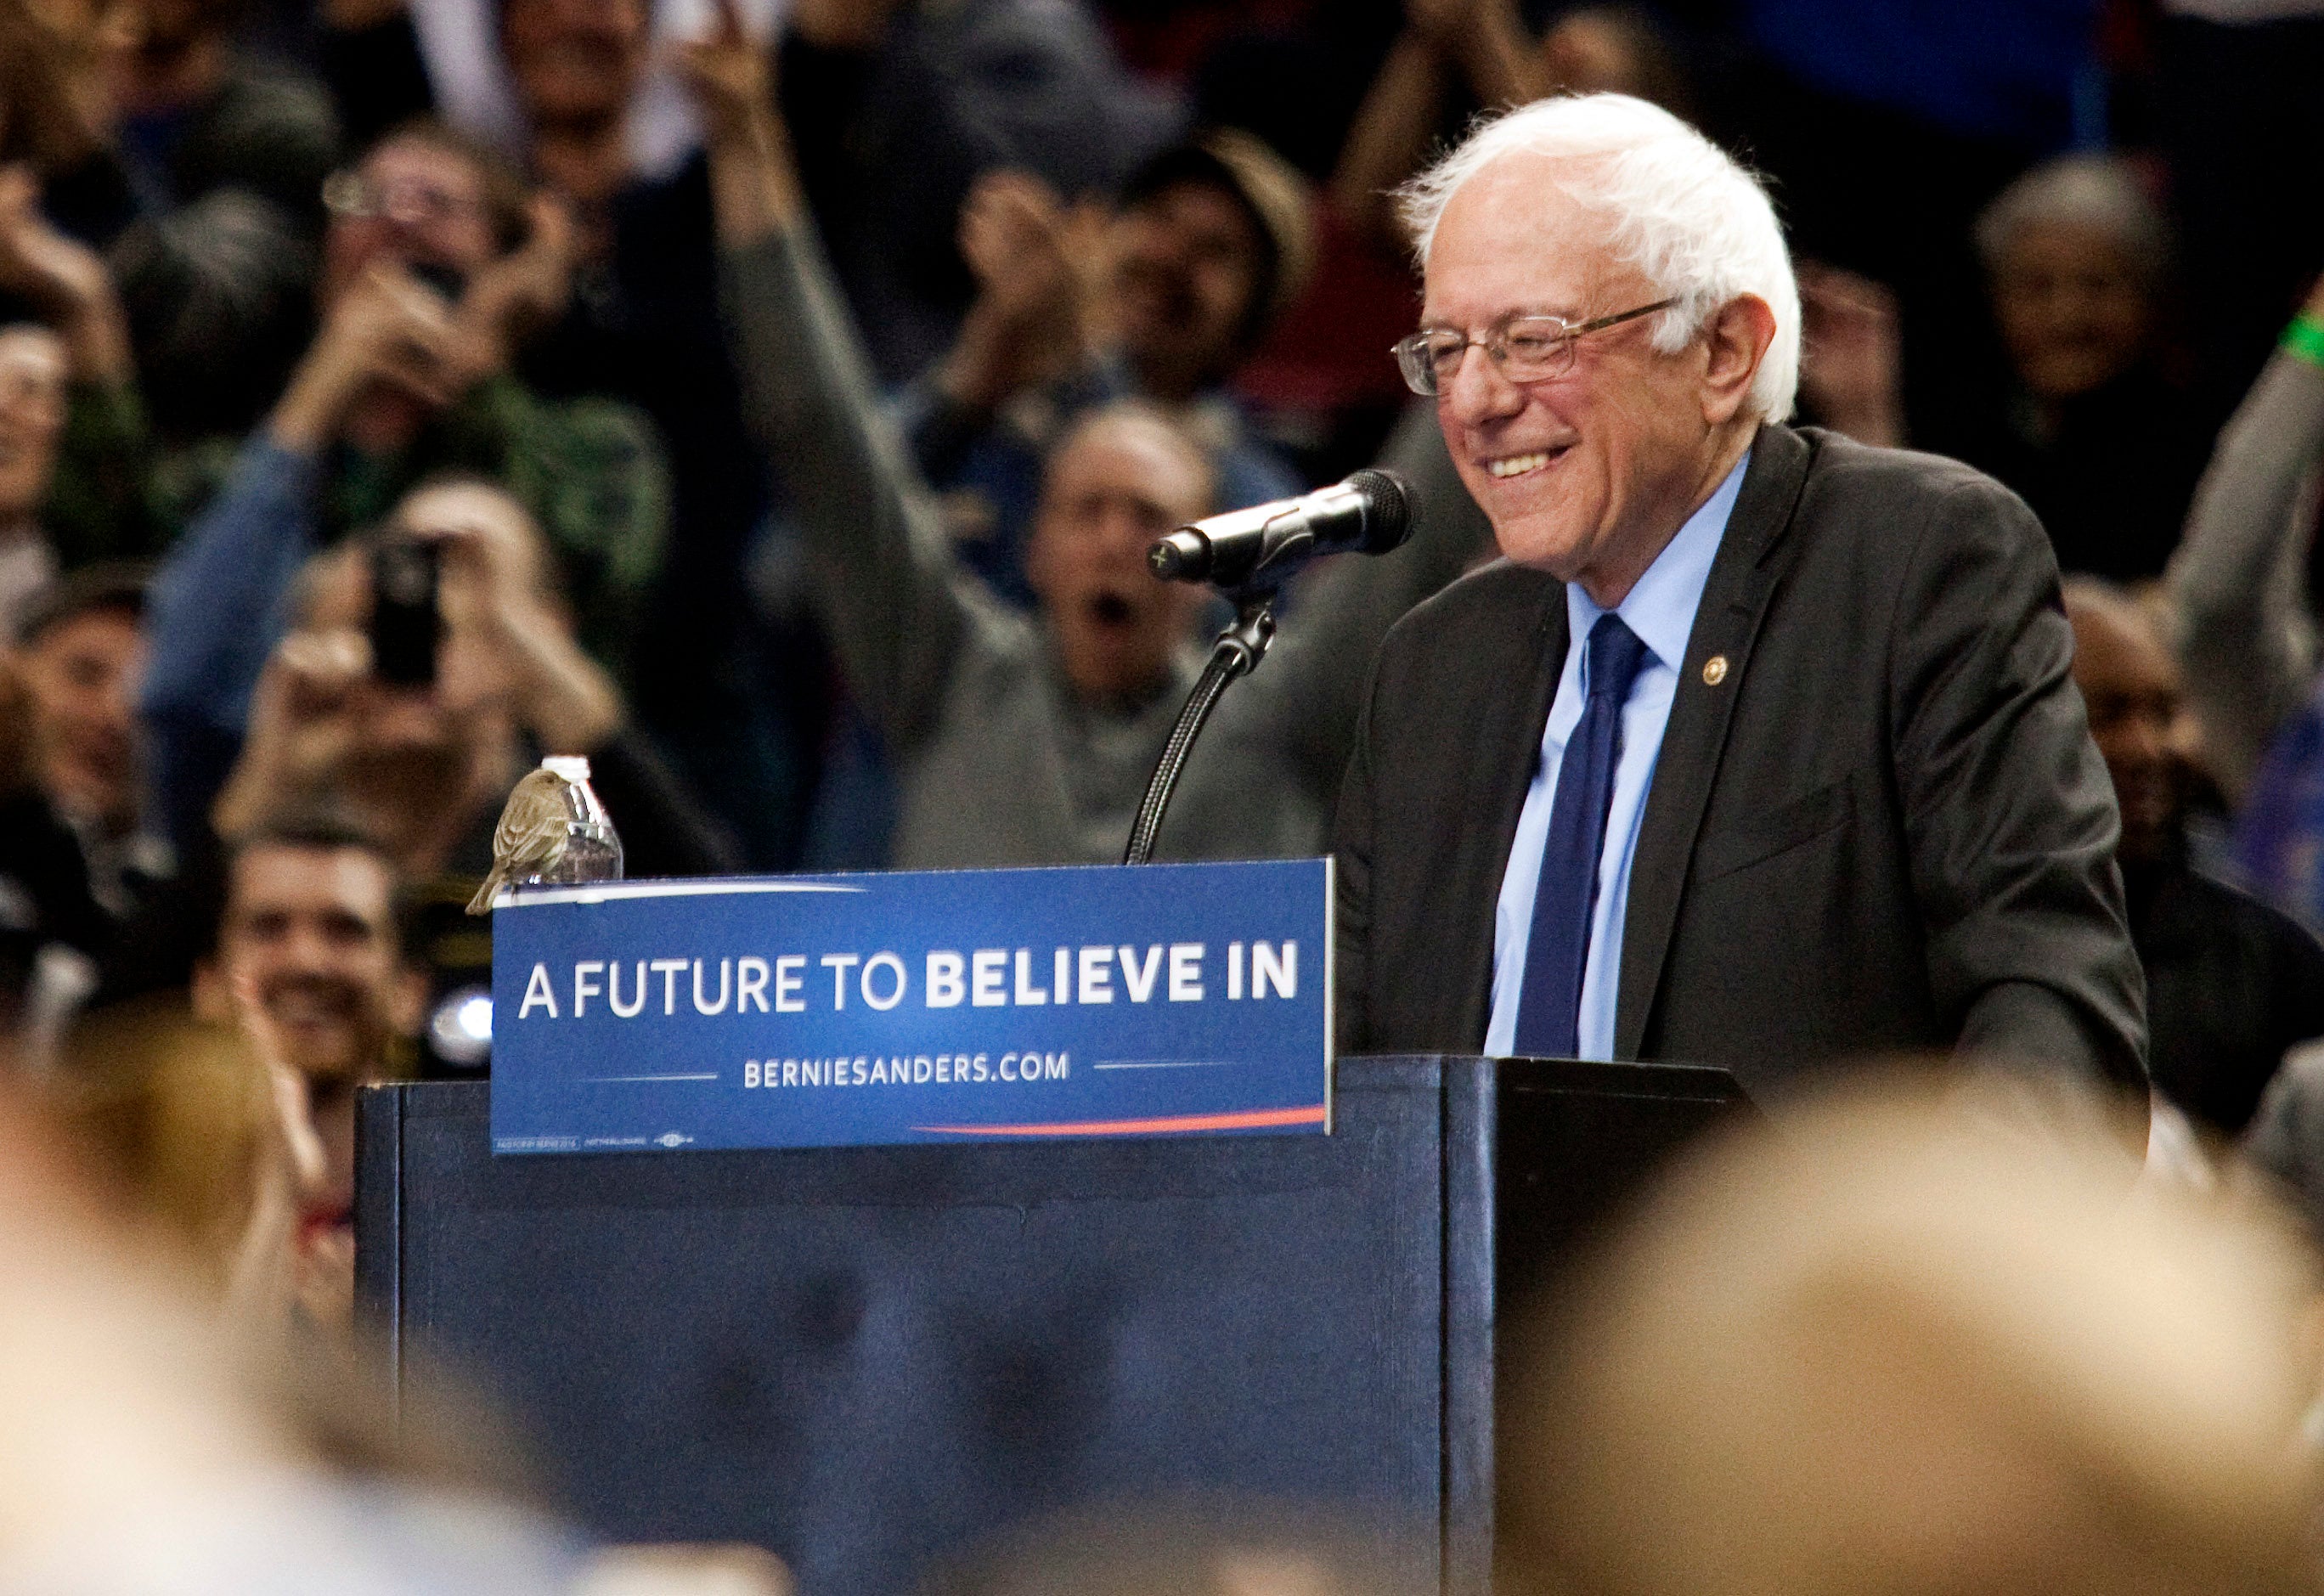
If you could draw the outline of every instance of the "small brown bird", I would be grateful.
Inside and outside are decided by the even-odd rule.
[[[542,873],[554,868],[565,854],[568,838],[567,780],[555,770],[541,767],[526,774],[512,789],[496,827],[493,840],[494,865],[466,909],[473,917],[489,913],[496,892],[512,879]]]

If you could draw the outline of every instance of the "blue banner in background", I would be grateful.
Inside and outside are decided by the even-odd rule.
[[[1323,1132],[1330,1128],[1332,863],[1310,861],[611,883],[504,894],[494,912],[492,1136],[500,1153],[837,1146],[1008,1138]]]

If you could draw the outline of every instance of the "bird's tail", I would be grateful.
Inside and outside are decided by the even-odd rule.
[[[505,883],[507,878],[503,867],[496,863],[466,908],[469,916],[484,916],[491,911],[493,898]]]

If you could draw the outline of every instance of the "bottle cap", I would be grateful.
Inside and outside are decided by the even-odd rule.
[[[586,782],[590,777],[589,760],[585,756],[548,756],[541,761],[541,767],[573,783]]]

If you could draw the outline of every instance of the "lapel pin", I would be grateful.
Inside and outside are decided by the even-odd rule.
[[[1705,660],[1702,673],[1702,680],[1707,686],[1715,687],[1723,681],[1729,671],[1729,661],[1724,654],[1717,654]]]

